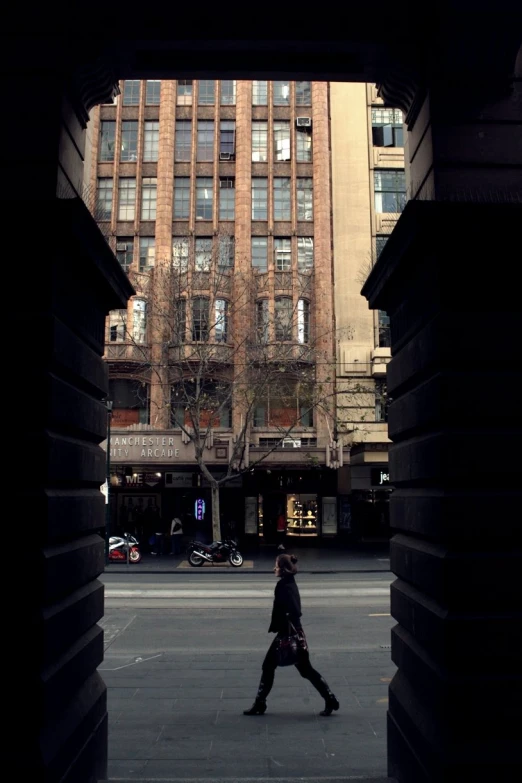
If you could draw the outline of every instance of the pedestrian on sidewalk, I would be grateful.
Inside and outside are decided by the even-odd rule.
[[[183,529],[181,521],[179,517],[176,516],[172,519],[170,531],[171,550],[171,554],[174,555],[180,554],[182,549],[181,545],[182,541]]]
[[[276,522],[276,529],[278,544],[278,551],[285,551],[286,528],[287,522],[286,518],[282,511],[278,515]]]
[[[245,715],[263,715],[267,709],[266,699],[270,692],[274,681],[275,670],[278,664],[277,648],[280,638],[288,635],[290,623],[304,639],[304,634],[300,619],[302,615],[299,590],[294,578],[297,571],[297,559],[296,555],[279,554],[276,559],[274,571],[279,580],[275,587],[273,607],[269,631],[277,634],[269,648],[262,665],[262,673],[256,698],[252,707],[244,712]],[[325,700],[325,706],[319,715],[326,716],[331,715],[332,711],[339,709],[339,703],[322,676],[311,665],[308,649],[305,644],[305,649],[300,649],[298,660],[295,665],[302,677],[308,679]]]

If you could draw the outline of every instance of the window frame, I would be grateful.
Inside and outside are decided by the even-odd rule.
[[[268,221],[268,177],[251,177],[251,195],[252,221],[260,220],[264,221]],[[259,217],[256,213],[262,211],[264,217]],[[255,187],[260,184],[264,187]],[[265,197],[260,199],[259,194]]]
[[[136,217],[136,206],[137,184],[136,177],[120,177],[118,183],[118,221],[125,222],[133,222]],[[134,194],[133,202],[129,198],[129,192]],[[122,202],[122,197],[125,193],[126,197],[124,204]],[[124,182],[126,186],[123,188]]]
[[[156,220],[157,212],[157,177],[143,177],[142,180],[141,205],[141,212],[140,219],[143,221]]]
[[[196,296],[191,299],[191,336],[193,342],[208,342],[209,336],[210,301],[208,297],[200,296]],[[207,311],[199,314],[198,319],[199,326],[196,330],[196,304],[199,306],[204,303],[206,308],[199,308]]]
[[[174,193],[173,216],[173,220],[188,220],[190,217],[191,195],[191,178],[186,176],[180,177],[174,176]],[[188,183],[186,187],[180,185],[180,183]],[[178,211],[182,211],[183,215],[176,214]],[[176,209],[181,206],[181,210]]]
[[[139,106],[141,93],[141,80],[124,80],[122,92],[122,106]],[[129,92],[127,95],[127,85],[133,85],[129,88]],[[137,89],[137,95],[135,94]]]
[[[144,123],[143,150],[143,162],[157,162],[159,154],[159,120],[145,120]]]
[[[138,158],[139,124],[138,120],[122,120],[121,127],[120,150],[120,162],[130,163],[137,162]],[[128,148],[124,148],[124,143],[128,143]]]
[[[314,220],[313,209],[313,177],[296,177],[296,193],[297,221],[310,222]],[[310,183],[310,187],[304,187],[304,183]]]
[[[274,221],[290,221],[292,218],[292,210],[291,177],[273,177],[273,217]]]
[[[196,179],[196,210],[195,217],[196,221],[201,220],[206,220],[210,221],[213,219],[214,195],[213,190],[214,186],[213,177],[198,177]],[[202,198],[202,192],[204,192],[204,196]]]
[[[99,151],[99,162],[113,162],[115,158],[116,125],[116,120],[100,120]],[[111,126],[112,135],[106,131],[104,132],[104,126]],[[104,149],[108,150],[106,154],[104,154]]]

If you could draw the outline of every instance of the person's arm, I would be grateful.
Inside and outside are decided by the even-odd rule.
[[[175,519],[174,518],[171,522],[170,531],[170,536],[174,535],[173,534],[174,527],[175,523]]]

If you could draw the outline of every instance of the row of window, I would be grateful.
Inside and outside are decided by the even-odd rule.
[[[291,177],[274,177],[272,194],[273,216],[274,220],[292,220]],[[137,182],[135,177],[120,177],[118,183],[118,194],[117,217],[118,221],[134,221],[136,214],[136,200]],[[195,220],[213,220],[214,186],[212,177],[196,177],[195,188]],[[309,177],[297,177],[296,184],[297,221],[313,221],[313,180]],[[191,179],[187,177],[174,177],[174,199],[173,218],[178,219],[188,219],[190,215],[191,195]],[[235,177],[220,177],[219,182],[219,220],[235,220]],[[252,220],[268,220],[268,177],[254,177],[252,181]],[[113,197],[113,177],[103,177],[98,179],[96,210],[95,216],[97,220],[111,220]],[[142,177],[140,220],[155,220],[157,201],[157,177]]]
[[[176,102],[178,106],[192,105],[196,84],[197,94],[197,101],[199,105],[215,105],[217,99],[221,105],[236,105],[236,80],[178,80],[176,88]],[[267,81],[253,80],[252,85],[252,105],[257,106],[267,106],[270,90],[272,95],[272,102],[274,106],[283,106],[290,105],[291,91],[291,81]],[[123,84],[123,96],[122,101],[124,106],[140,105],[141,80],[126,80]],[[300,106],[306,106],[311,105],[311,81],[295,81],[295,105]],[[145,84],[145,105],[160,105],[161,81],[157,80],[147,80]]]
[[[139,138],[139,122],[132,120],[124,120],[121,124],[120,153],[119,158],[120,162],[134,162],[138,160]],[[273,122],[273,161],[290,161],[292,148],[291,123],[286,120],[278,120]],[[197,122],[196,161],[201,162],[212,162],[214,158],[214,146],[215,122],[206,120]],[[175,161],[180,162],[190,162],[192,155],[192,120],[181,120],[175,122]],[[251,131],[251,158],[253,162],[268,162],[268,121],[253,121]],[[116,120],[103,120],[100,126],[100,137],[99,160],[103,162],[111,162],[115,160],[116,140]],[[235,121],[221,120],[219,127],[219,160],[233,160],[235,156],[236,144]],[[154,162],[158,161],[159,137],[159,121],[144,121],[144,128],[142,158],[144,162]],[[298,126],[295,133],[295,154],[297,162],[312,162],[312,135],[311,126],[302,127]]]
[[[279,272],[292,271],[292,243],[290,238],[277,237],[273,239],[274,269]],[[213,242],[212,238],[197,237],[194,244],[194,271],[210,271],[212,264]],[[309,273],[314,267],[314,246],[312,237],[298,237],[297,242],[297,270],[302,273]],[[266,272],[268,268],[268,237],[251,237],[251,255],[252,267],[259,272]],[[174,268],[183,272],[189,269],[190,239],[177,237],[173,241],[172,255]],[[151,237],[139,237],[139,272],[146,272],[155,265],[155,239]],[[128,272],[134,260],[134,238],[119,237],[116,243],[116,255],[124,270]],[[217,266],[221,269],[231,268],[234,263],[234,237],[227,237],[226,241],[222,239],[217,250]]]
[[[198,296],[191,299],[180,298],[174,303],[173,333],[173,343],[186,343],[188,333],[192,341],[205,342],[211,338],[218,343],[227,343],[230,338],[230,307],[227,299],[217,298],[211,303],[207,297]],[[265,344],[272,339],[278,342],[296,341],[300,344],[308,344],[310,340],[310,302],[305,299],[299,299],[296,308],[291,297],[276,297],[274,301],[274,312],[273,323],[269,322],[270,304],[268,298],[256,301],[256,335],[258,343]],[[131,332],[128,331],[127,310],[112,310],[109,316],[109,342],[114,343],[126,342],[129,336],[135,344],[145,344],[147,327],[147,302],[143,299],[134,299],[132,303],[132,321]],[[190,322],[187,323],[187,305],[190,301]]]

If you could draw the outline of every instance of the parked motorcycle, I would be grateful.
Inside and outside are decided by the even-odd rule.
[[[243,563],[243,557],[239,551],[237,541],[230,539],[225,539],[222,541],[216,541],[209,545],[205,545],[195,541],[190,541],[187,548],[188,560],[189,564],[194,567],[201,567],[205,562],[216,563],[222,563],[228,561],[233,567],[240,567]]]
[[[127,562],[127,547],[128,549],[128,556],[129,562],[135,564],[140,562],[142,558],[139,548],[139,543],[135,537],[125,532],[122,537],[116,536],[109,538],[109,561],[118,562]]]

